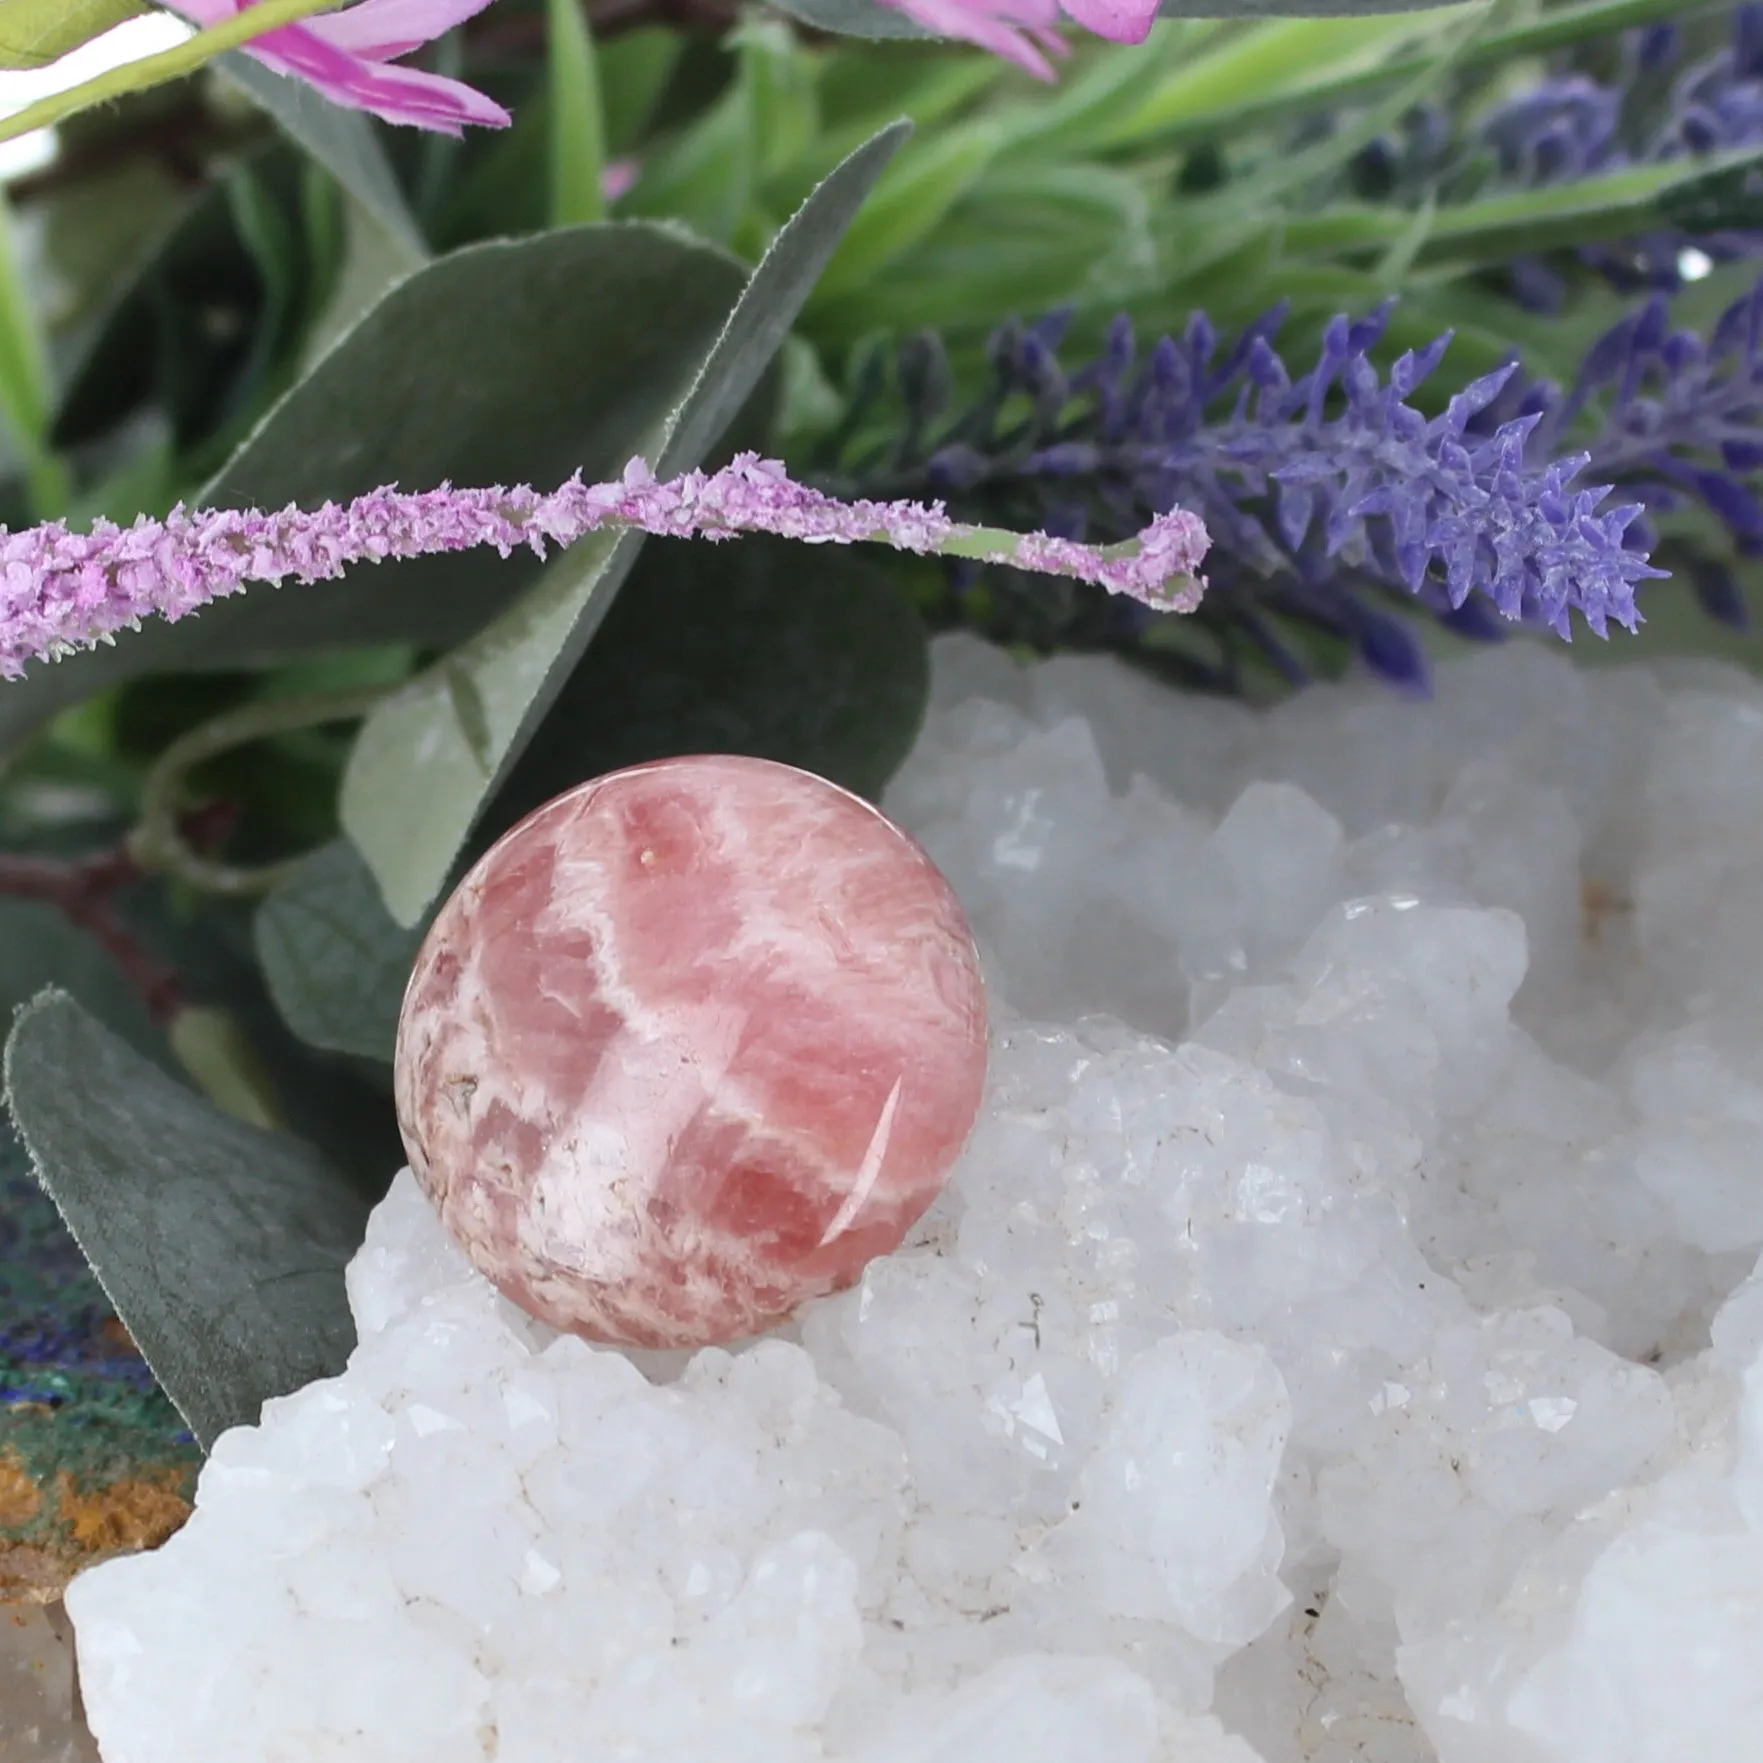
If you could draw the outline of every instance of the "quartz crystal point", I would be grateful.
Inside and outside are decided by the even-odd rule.
[[[415,1176],[470,1259],[508,1298],[552,1326],[600,1341],[645,1347],[700,1347],[752,1335],[789,1316],[804,1300],[851,1286],[869,1261],[896,1248],[941,1188],[975,1121],[985,1080],[988,1016],[973,935],[953,890],[917,844],[869,804],[817,776],[767,760],[710,755],[662,760],[616,772],[566,792],[515,826],[473,867],[436,919],[416,959],[399,1022],[394,1084],[401,1131]]]

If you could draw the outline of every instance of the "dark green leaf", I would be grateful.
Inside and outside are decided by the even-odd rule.
[[[65,994],[48,990],[18,1015],[5,1048],[6,1101],[38,1175],[149,1365],[205,1450],[228,1427],[257,1422],[263,1401],[341,1371],[354,1342],[342,1271],[364,1235],[367,1204],[308,1146],[223,1116],[127,1047]]]
[[[296,142],[320,164],[372,215],[414,268],[427,257],[426,246],[371,122],[363,113],[332,104],[308,83],[280,75],[242,52],[235,51],[218,58],[216,65],[229,81],[247,93]]]
[[[372,874],[355,848],[343,839],[314,852],[262,902],[254,922],[254,937],[267,985],[285,1022],[304,1041],[318,1048],[391,1062],[402,995],[422,932],[401,928],[389,917]]]
[[[581,656],[639,548],[640,535],[594,534],[552,563],[519,602],[451,656],[376,709],[359,733],[340,796],[343,825],[374,870],[394,919],[412,925],[441,889],[485,803],[493,796]],[[696,467],[759,383],[844,231],[910,128],[898,123],[842,163],[780,232],[684,393],[629,451],[643,454],[663,478]],[[623,321],[647,335],[653,310],[640,298]]]
[[[677,401],[740,297],[744,271],[732,257],[659,226],[624,223],[470,246],[430,264],[394,287],[276,407],[196,501],[206,506],[306,506],[351,498],[391,481],[416,489],[440,484],[557,483],[579,467],[591,479],[616,474]],[[64,706],[120,680],[154,672],[236,669],[349,647],[408,641],[439,648],[459,643],[514,600],[540,571],[535,559],[474,552],[357,569],[343,581],[251,590],[174,624],[152,620],[109,645],[33,669],[22,680],[0,684],[0,750]]]
[[[50,984],[71,990],[85,1007],[131,1044],[169,1067],[171,1062],[163,1037],[139,995],[113,957],[92,936],[72,925],[57,907],[47,902],[0,897],[0,1023],[11,1021],[12,1013]]]
[[[708,752],[745,753],[803,767],[875,800],[917,736],[928,688],[927,646],[922,623],[895,575],[843,547],[805,547],[765,536],[715,545],[652,540],[541,730],[499,796],[474,846],[479,849],[533,809],[587,778],[653,758]]]
[[[235,411],[251,389],[240,384],[244,368],[263,353],[254,346],[272,294],[266,283],[262,236],[252,239],[240,228],[242,187],[259,209],[275,215],[269,225],[289,235],[299,226],[299,157],[290,149],[276,148],[252,156],[217,183],[169,231],[120,291],[83,355],[73,366],[51,434],[56,446],[67,447],[102,437],[152,400],[164,413],[180,446],[209,435]]]

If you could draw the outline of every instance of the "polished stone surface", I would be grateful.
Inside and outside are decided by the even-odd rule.
[[[747,1337],[792,1314],[806,1299],[850,1286],[871,1259],[896,1247],[939,1190],[971,1129],[984,1087],[987,1035],[984,991],[971,932],[954,892],[918,846],[869,804],[813,775],[751,757],[713,756],[658,761],[599,778],[559,797],[510,831],[470,872],[437,918],[419,954],[402,1013],[395,1068],[398,1115],[414,1173],[474,1262],[507,1296],[554,1327],[633,1346],[697,1346]]]

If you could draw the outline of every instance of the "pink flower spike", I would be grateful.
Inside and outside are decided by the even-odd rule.
[[[839,499],[790,479],[784,465],[746,452],[715,473],[693,471],[662,483],[642,458],[633,458],[618,481],[586,486],[578,475],[550,494],[525,486],[400,492],[389,487],[315,510],[172,512],[161,522],[141,515],[128,529],[100,520],[84,535],[56,522],[14,533],[0,527],[0,680],[18,678],[32,659],[50,659],[102,641],[150,616],[177,620],[251,584],[335,580],[351,565],[488,547],[506,556],[522,546],[541,556],[607,525],[714,542],[757,531],[808,543],[878,543],[918,554],[956,555],[1073,577],[1167,612],[1191,612],[1205,587],[1197,571],[1210,542],[1200,518],[1180,509],[1159,516],[1135,540],[1102,548],[1042,534],[973,528],[952,521],[941,504]]]
[[[354,6],[270,31],[247,45],[244,51],[283,75],[305,80],[333,103],[370,112],[387,121],[459,136],[466,124],[505,127],[512,119],[502,107],[465,83],[391,63],[482,10],[492,0],[361,0]],[[167,0],[172,9],[198,25],[212,25],[249,10],[256,0]]]

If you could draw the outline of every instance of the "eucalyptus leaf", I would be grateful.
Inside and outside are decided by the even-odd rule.
[[[922,719],[928,688],[928,648],[923,624],[895,573],[844,547],[807,547],[767,536],[717,544],[652,540],[546,721],[498,797],[473,847],[480,850],[526,814],[582,780],[649,759],[706,752],[747,753],[808,769],[875,801],[910,748]]]
[[[617,473],[677,401],[683,384],[709,351],[740,295],[745,272],[733,257],[658,225],[625,223],[468,246],[433,262],[394,286],[275,407],[194,502],[219,507],[276,507],[345,501],[392,481],[415,489],[440,484],[557,483],[579,467],[591,479]],[[459,643],[514,600],[540,569],[526,553],[504,561],[485,551],[359,568],[340,581],[252,589],[174,624],[152,619],[110,645],[72,655],[0,685],[0,752],[61,708],[121,680],[153,672],[231,670],[348,648],[406,641],[439,648]]]
[[[411,926],[439,893],[472,828],[579,660],[641,544],[641,534],[595,533],[554,560],[517,604],[432,669],[374,710],[360,731],[345,774],[340,804],[343,827],[367,858],[395,920]],[[695,468],[757,386],[850,222],[910,129],[904,122],[881,132],[826,179],[778,235],[688,384],[680,383],[670,411],[632,446],[664,478]],[[653,309],[639,297],[630,323],[653,326]]]
[[[34,69],[44,67],[128,19],[143,14],[148,8],[139,0],[0,0],[0,69]]]
[[[172,1063],[162,1034],[121,967],[96,939],[72,924],[53,903],[0,896],[0,1023],[10,1022],[13,1012],[51,983],[71,991],[87,1009],[136,1048],[170,1069]]]
[[[205,1450],[229,1427],[257,1422],[263,1402],[342,1370],[355,1338],[344,1287],[343,1269],[363,1238],[368,1206],[309,1146],[224,1116],[134,1052],[63,992],[41,993],[15,1020],[4,1054],[5,1101],[38,1175],[143,1356]]]
[[[390,161],[366,114],[331,103],[307,82],[284,76],[238,50],[219,57],[216,65],[226,79],[251,97],[376,220],[410,269],[421,264],[429,252],[405,200]]]
[[[422,932],[398,926],[388,914],[375,881],[358,851],[346,840],[337,840],[310,855],[264,899],[254,919],[254,938],[267,986],[285,1022],[304,1042],[319,1048],[390,1063],[403,993]]]

